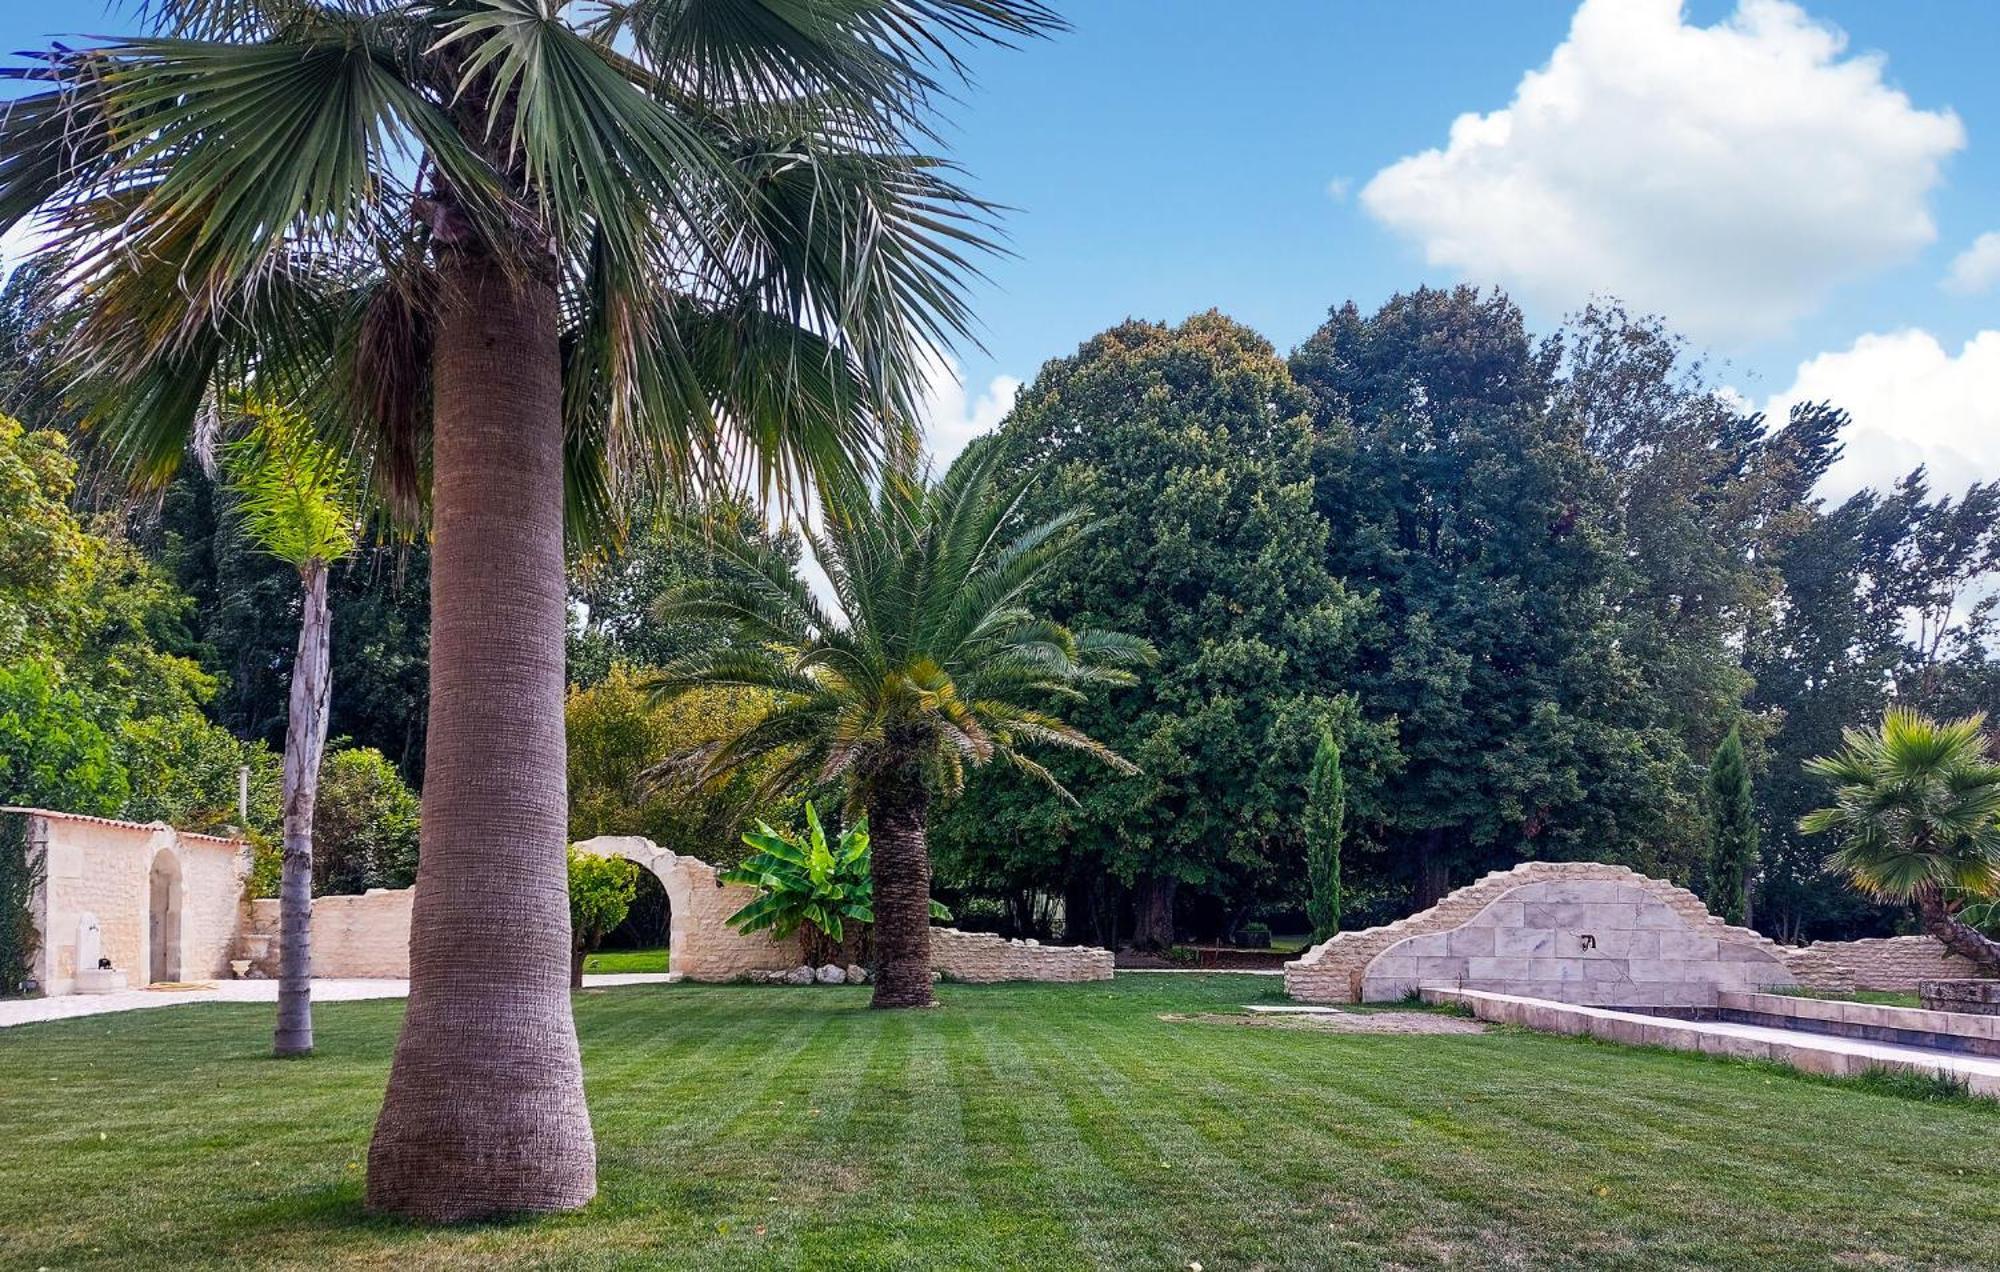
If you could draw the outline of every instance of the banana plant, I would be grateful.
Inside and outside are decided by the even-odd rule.
[[[728,923],[745,933],[767,931],[778,941],[799,939],[808,963],[822,963],[850,953],[849,926],[859,928],[853,947],[865,945],[865,930],[874,921],[869,832],[865,816],[843,831],[831,844],[814,805],[807,802],[805,835],[778,830],[761,821],[742,840],[754,853],[719,877],[722,882],[755,887],[759,895],[729,918]],[[933,900],[931,910],[933,919],[949,921],[950,911]]]

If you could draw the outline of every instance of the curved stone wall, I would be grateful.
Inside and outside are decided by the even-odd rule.
[[[1403,997],[1426,985],[1452,986],[1594,1005],[1712,1005],[1718,991],[1797,985],[1783,948],[1756,933],[1723,923],[1686,890],[1611,864],[1535,862],[1496,872],[1447,896],[1436,907],[1384,927],[1337,935],[1285,967],[1286,990],[1293,998],[1316,1002],[1388,1001]]]

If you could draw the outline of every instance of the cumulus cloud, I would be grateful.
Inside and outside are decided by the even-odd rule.
[[[1012,406],[1023,382],[1013,376],[994,376],[976,397],[968,393],[959,364],[948,355],[938,354],[928,375],[923,407],[924,448],[941,473],[973,439],[996,428]]]
[[[1965,295],[1980,294],[2000,285],[2000,232],[1986,232],[1952,260],[1943,283],[1946,290]]]
[[[1920,464],[1928,466],[1935,490],[1961,489],[1970,482],[2000,479],[2000,330],[1982,330],[1953,355],[1932,334],[1918,329],[1863,335],[1847,350],[1823,353],[1800,364],[1792,385],[1765,404],[1768,416],[1780,420],[1794,402],[1828,400],[1853,416],[1842,459],[1824,481],[1821,493],[1839,499],[1865,486],[1885,487]]]
[[[1444,146],[1404,158],[1373,176],[1359,197],[1374,218],[1422,247],[1426,260],[1480,282],[1499,282],[1540,304],[1560,309],[1602,292],[1658,313],[1698,337],[1731,344],[1774,334],[1818,307],[1839,282],[1906,261],[1937,237],[1927,201],[1946,158],[1966,144],[1963,125],[1951,110],[1924,111],[1886,83],[1880,55],[1846,55],[1844,36],[1786,0],[1744,0],[1727,20],[1707,28],[1686,23],[1679,0],[1585,0],[1546,67],[1525,74],[1505,108],[1456,118]]]

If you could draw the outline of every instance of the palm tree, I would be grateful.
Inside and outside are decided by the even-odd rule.
[[[595,1158],[569,1001],[563,722],[565,531],[602,531],[633,492],[688,495],[728,481],[770,497],[820,472],[863,473],[910,446],[908,420],[934,350],[967,330],[963,283],[992,215],[925,148],[936,98],[959,74],[964,42],[1036,36],[1059,22],[1034,0],[143,0],[151,34],[41,53],[15,76],[34,82],[0,119],[0,228],[34,215],[72,299],[62,338],[103,444],[142,479],[161,480],[178,462],[203,401],[246,386],[329,422],[367,458],[376,488],[410,520],[426,513],[433,544],[430,714],[410,997],[369,1159],[369,1206],[432,1221],[579,1207],[595,1193]]]
[[[842,779],[871,831],[877,1009],[931,1005],[929,812],[933,799],[960,791],[966,769],[999,758],[1066,794],[1048,770],[1019,749],[1031,742],[1080,751],[1124,773],[1134,766],[1034,702],[1080,698],[1090,686],[1128,684],[1153,654],[1146,642],[1113,633],[1077,633],[1035,615],[1027,604],[1032,586],[1081,529],[1074,513],[1033,525],[1019,525],[1020,497],[995,490],[996,451],[963,459],[937,485],[891,473],[874,497],[856,480],[828,481],[819,496],[820,530],[804,535],[837,600],[839,618],[827,610],[782,555],[722,547],[726,568],[713,583],[692,585],[666,605],[667,616],[729,620],[738,628],[732,644],[681,659],[654,678],[655,693],[666,697],[714,686],[752,687],[768,693],[772,706],[727,736],[668,760],[660,772],[711,779],[769,760],[764,780],[773,792]]]
[[[253,427],[226,450],[224,468],[227,485],[236,498],[234,509],[250,542],[298,571],[302,589],[302,610],[298,646],[292,669],[283,766],[283,836],[280,899],[280,975],[274,1053],[280,1056],[304,1056],[313,1050],[310,937],[312,904],[314,811],[327,727],[331,683],[328,575],[331,566],[350,555],[357,545],[357,488],[341,456],[322,444],[301,416],[281,408],[254,405],[248,412]]]
[[[1969,925],[1954,910],[1954,894],[1992,896],[2000,892],[2000,765],[1991,760],[1981,714],[1942,725],[1900,706],[1887,711],[1878,732],[1846,731],[1840,752],[1808,761],[1806,769],[1837,784],[1833,803],[1800,819],[1803,832],[1837,834],[1841,845],[1828,860],[1828,868],[1846,875],[1859,890],[1884,901],[1913,905],[1925,930],[1948,949],[1987,970],[2000,971],[2000,945]]]

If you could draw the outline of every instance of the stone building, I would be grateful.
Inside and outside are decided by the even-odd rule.
[[[179,831],[162,823],[145,824],[44,810],[0,807],[0,815],[25,818],[28,853],[42,862],[42,880],[32,903],[39,942],[32,978],[49,995],[226,976],[238,942],[243,884],[249,868],[249,851],[241,840]]]

